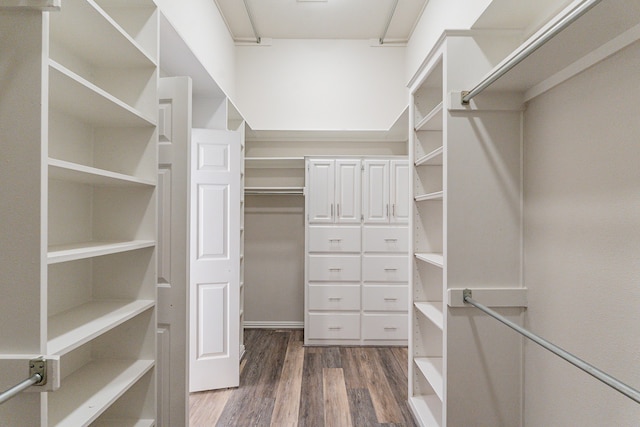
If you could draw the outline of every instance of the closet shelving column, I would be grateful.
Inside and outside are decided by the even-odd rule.
[[[158,15],[155,4],[150,0],[123,2],[115,0],[65,0],[61,11],[50,13],[47,171],[48,181],[48,201],[45,214],[48,219],[46,354],[61,357],[61,388],[47,395],[47,425],[120,425],[152,426],[155,422],[155,365],[156,353],[155,276],[157,136],[157,83]]]
[[[410,404],[424,425],[442,425],[444,390],[443,376],[444,304],[443,270],[445,263],[443,252],[443,200],[446,196],[443,184],[443,159],[444,151],[443,128],[443,58],[441,52],[435,56],[428,68],[427,77],[413,94],[411,129],[413,136],[410,149],[410,162],[413,166],[412,181],[411,253],[410,291],[411,295],[410,320],[410,354],[409,396]]]

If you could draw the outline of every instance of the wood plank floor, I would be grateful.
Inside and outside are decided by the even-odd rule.
[[[240,388],[190,394],[190,427],[224,426],[307,426],[311,427],[326,426],[347,427],[354,426],[415,426],[407,404],[407,349],[400,347],[303,347],[303,330],[281,330],[247,329],[244,336],[247,353],[241,364]]]

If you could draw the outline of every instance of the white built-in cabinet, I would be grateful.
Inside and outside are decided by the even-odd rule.
[[[305,344],[310,345],[404,345],[407,341],[408,272],[407,267],[407,226],[393,213],[407,211],[404,207],[389,208],[390,194],[401,195],[403,190],[391,188],[392,184],[400,186],[408,184],[408,164],[406,158],[348,158],[308,158],[306,162],[306,204],[307,208],[306,231]],[[371,223],[367,222],[364,212],[377,216]],[[404,199],[396,205],[408,205]]]
[[[408,224],[409,210],[409,167],[406,160],[365,159],[363,163],[364,173],[363,204],[362,209],[364,222],[368,224]]]
[[[43,355],[50,361],[48,393],[26,393],[0,408],[1,424],[8,426],[154,425],[156,414],[156,236],[158,11],[153,1],[65,0],[60,11],[45,12],[26,9],[0,11],[2,57],[13,67],[3,68],[0,78],[3,91],[0,159],[11,164],[2,177],[2,255],[0,352],[3,359],[20,358],[19,354]],[[3,390],[18,377],[26,378],[27,366],[7,372],[3,364]],[[12,260],[11,250],[22,259],[18,263]]]

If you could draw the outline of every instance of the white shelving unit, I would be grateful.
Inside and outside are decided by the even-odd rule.
[[[22,196],[32,200],[30,209],[17,207],[23,216],[40,216],[40,227],[26,230],[27,222],[16,223],[24,235],[23,245],[41,249],[40,263],[31,267],[41,273],[37,291],[29,295],[33,310],[23,313],[18,300],[15,307],[3,306],[1,311],[20,318],[25,330],[6,329],[12,334],[29,334],[29,339],[41,343],[21,351],[59,359],[60,389],[35,395],[41,409],[32,406],[30,412],[39,413],[38,426],[75,426],[92,424],[155,425],[156,297],[155,293],[157,96],[158,9],[152,0],[125,2],[114,0],[65,0],[61,10],[46,13],[22,12],[0,17],[8,26],[23,21],[15,36],[29,40],[39,39],[40,43],[21,47],[23,55],[42,58],[42,63],[21,63],[20,79],[35,87],[49,88],[36,95],[23,92],[26,104],[43,105],[36,120],[17,119],[16,126],[41,128],[40,138],[30,139],[22,160],[24,171],[40,177],[39,187],[32,187]],[[19,173],[7,186],[23,179]],[[20,101],[11,105],[19,112]],[[5,354],[13,351],[5,347],[0,350]],[[28,167],[39,164],[37,171]],[[13,293],[8,287],[2,294]]]

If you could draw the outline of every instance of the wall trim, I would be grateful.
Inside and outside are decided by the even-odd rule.
[[[243,323],[245,328],[262,329],[304,329],[304,321],[246,321],[246,319]]]

